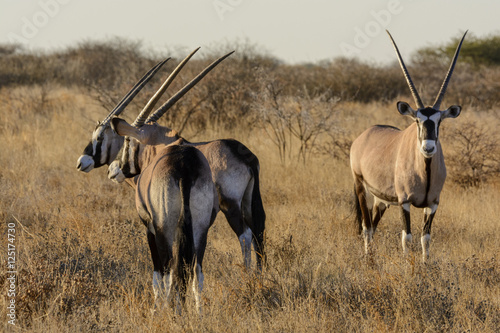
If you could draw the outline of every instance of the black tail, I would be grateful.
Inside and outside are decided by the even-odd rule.
[[[173,269],[174,267],[173,277],[179,289],[182,301],[184,301],[188,283],[193,271],[193,267],[195,260],[195,252],[191,212],[189,203],[190,199],[191,185],[191,181],[182,177],[179,181],[179,185],[182,203],[182,208],[177,227],[173,252]]]
[[[355,218],[354,221],[357,227],[357,233],[360,234],[362,233],[362,213],[360,204],[358,196],[356,190],[356,186],[354,186],[353,201],[353,209],[355,214]]]
[[[266,256],[265,255],[265,244],[264,240],[265,226],[266,215],[264,209],[260,191],[259,168],[259,164],[257,159],[254,163],[251,163],[251,169],[254,179],[254,184],[252,192],[252,200],[251,204],[252,216],[252,229],[254,241],[256,246],[257,258],[257,265],[260,269],[263,261],[265,263]]]

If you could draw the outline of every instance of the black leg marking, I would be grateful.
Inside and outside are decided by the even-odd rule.
[[[241,209],[240,209],[238,204],[234,201],[230,199],[223,198],[220,202],[220,209],[224,214],[233,231],[235,232],[238,237],[245,231],[245,226]]]
[[[401,214],[402,226],[402,230],[406,232],[407,236],[409,234],[411,234],[411,228],[410,211],[403,208],[403,206],[401,206]]]
[[[408,252],[408,246],[412,239],[411,230],[410,209],[409,210],[410,206],[409,204],[401,204],[400,207],[401,216],[402,224],[402,243],[403,253],[406,255]]]
[[[423,261],[426,262],[429,257],[430,240],[431,240],[430,236],[432,223],[436,210],[432,211],[432,209],[428,207],[424,211],[424,225],[421,239],[422,247]],[[431,213],[427,213],[430,211]]]
[[[434,213],[428,214],[424,214],[424,222],[423,235],[430,234],[431,232],[431,228],[433,219],[435,215],[435,211]]]
[[[352,201],[353,199],[353,208],[355,215],[355,216],[354,220],[358,235],[362,235],[362,211],[358,197],[357,192],[356,185],[354,185],[354,191]]]
[[[237,202],[231,199],[223,198],[219,201],[221,210],[224,214],[229,224],[238,237],[238,239],[242,248],[242,252],[244,263],[246,267],[250,267],[251,263],[251,249],[252,237],[243,243],[242,236],[246,237],[245,232],[252,231],[250,227],[251,226],[247,226],[244,220],[243,214]]]
[[[161,262],[156,245],[155,236],[155,235],[148,230],[147,231],[147,237],[151,255],[153,263],[154,271],[160,272],[163,277],[163,275],[165,271],[164,267],[161,266]]]
[[[363,229],[365,229],[370,230],[372,226],[371,223],[371,217],[366,198],[366,192],[361,181],[357,179],[356,178],[355,185],[355,190],[361,210],[362,216],[362,223]]]
[[[373,219],[372,223],[373,227],[373,231],[374,233],[376,229],[380,220],[384,214],[387,208],[384,204],[380,204],[378,205],[374,205],[373,210]]]
[[[366,192],[361,180],[358,176],[355,179],[355,190],[358,200],[362,215],[362,234],[364,239],[365,249],[365,254],[370,254],[372,250],[370,245],[372,241],[373,231],[371,221],[371,215],[368,206],[366,198]]]

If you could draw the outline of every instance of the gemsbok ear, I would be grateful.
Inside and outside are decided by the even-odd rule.
[[[447,118],[454,118],[458,117],[461,112],[461,106],[455,105],[451,106],[446,110],[442,112],[442,119]]]
[[[415,110],[414,110],[410,107],[408,103],[399,101],[397,104],[397,108],[400,114],[403,115],[408,116],[415,117]]]
[[[124,120],[120,118],[115,117],[111,119],[110,123],[112,128],[118,135],[123,136],[129,136],[138,139],[139,137],[139,130],[129,124]]]

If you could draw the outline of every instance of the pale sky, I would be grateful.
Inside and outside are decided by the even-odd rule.
[[[208,48],[218,44],[228,44],[246,41],[261,47],[270,54],[288,63],[315,62],[340,56],[354,56],[370,62],[386,63],[396,59],[385,29],[389,30],[395,39],[404,57],[408,58],[418,48],[441,44],[461,35],[469,28],[469,33],[482,37],[492,33],[500,33],[500,1],[496,0],[358,0],[343,1],[311,0],[307,1],[277,0],[117,0],[40,0],[36,1],[14,0],[0,0],[0,43],[19,42],[30,48],[49,50],[64,48],[85,40],[102,40],[116,36],[142,41],[145,48],[164,53],[176,48],[192,49],[198,46]]]

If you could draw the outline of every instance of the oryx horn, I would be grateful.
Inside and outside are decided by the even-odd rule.
[[[418,108],[424,108],[424,105],[412,81],[409,73],[405,65],[398,48],[394,40],[388,30],[386,30],[392,42],[394,48],[397,54],[400,65],[406,79],[411,92],[416,104]]]
[[[199,46],[187,56],[174,70],[165,81],[163,84],[155,94],[149,101],[138,116],[132,125],[136,127],[141,127],[142,126],[154,107],[163,94],[184,66],[190,59],[200,48]]]
[[[150,116],[148,118],[145,122],[156,122],[163,114],[167,112],[169,108],[173,106],[179,99],[193,87],[207,74],[221,62],[232,54],[234,53],[234,50],[216,60],[206,68],[179,91],[166,102]]]
[[[113,109],[106,117],[101,124],[107,124],[113,116],[118,116],[133,99],[142,89],[149,81],[161,68],[170,58],[165,58],[167,59],[161,61],[154,66],[145,74],[143,76],[134,86],[123,98]]]
[[[457,59],[463,42],[468,30],[464,33],[464,34],[457,48],[450,66],[439,92],[434,103],[433,108],[434,109],[438,110],[443,99],[447,88],[447,86],[451,78]]]

